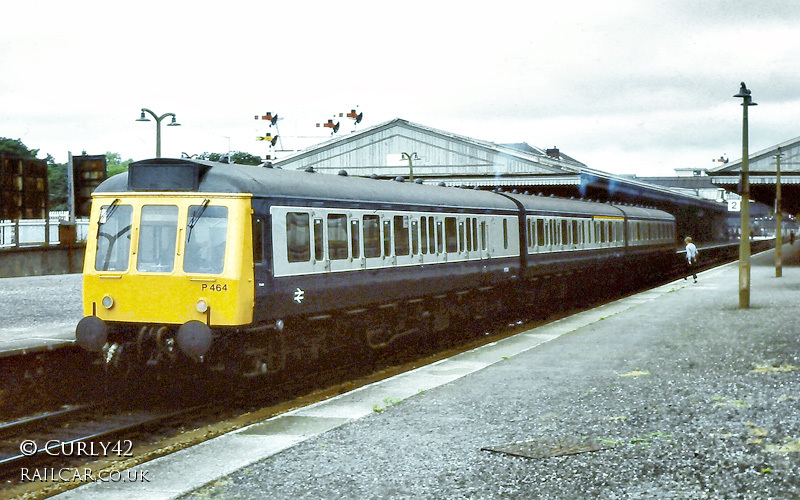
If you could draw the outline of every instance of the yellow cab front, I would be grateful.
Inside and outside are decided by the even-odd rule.
[[[248,324],[252,321],[254,295],[252,262],[243,256],[252,254],[251,205],[249,196],[205,193],[151,193],[141,195],[105,193],[94,196],[84,266],[84,315],[98,318],[105,323],[180,325],[195,321],[210,327],[224,327]]]

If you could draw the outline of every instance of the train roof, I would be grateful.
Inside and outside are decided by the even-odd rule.
[[[626,216],[636,218],[674,220],[673,216],[666,212],[653,208],[605,203],[554,197],[554,196],[508,194],[523,205],[528,212],[555,212],[561,214],[587,215],[615,217]]]
[[[622,216],[624,211],[627,215],[651,218],[670,218],[669,214],[655,210],[549,197],[506,194],[501,195],[488,191],[428,185],[290,170],[187,159],[156,158],[131,163],[128,172],[109,178],[97,187],[95,193],[152,192],[247,193],[257,196],[325,201],[347,201],[367,203],[386,203],[427,207],[454,207],[516,211],[515,200],[529,211],[582,215]]]
[[[334,201],[346,200],[358,203],[387,203],[420,206],[477,208],[514,211],[516,207],[512,202],[487,191],[467,190],[383,180],[245,165],[229,164],[187,159],[168,159],[160,158],[131,163],[128,173],[112,177],[99,185],[95,192],[170,192],[249,193],[257,197],[265,196],[283,198]]]

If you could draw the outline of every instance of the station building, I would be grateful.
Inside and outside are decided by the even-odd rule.
[[[654,207],[671,213],[676,217],[679,236],[691,235],[700,241],[717,241],[726,237],[727,204],[695,195],[682,193],[669,188],[630,177],[611,174],[595,170],[554,148],[542,149],[524,143],[502,144],[454,134],[397,118],[341,137],[336,137],[272,162],[272,166],[287,169],[312,169],[322,173],[360,176],[474,189],[513,191],[535,195],[581,198],[604,202]]]

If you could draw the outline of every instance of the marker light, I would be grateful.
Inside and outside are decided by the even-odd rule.
[[[105,295],[102,299],[101,303],[106,309],[110,309],[114,304],[114,302],[113,298],[109,295]]]
[[[206,301],[202,299],[196,303],[196,310],[201,313],[205,313],[208,309],[208,305]]]

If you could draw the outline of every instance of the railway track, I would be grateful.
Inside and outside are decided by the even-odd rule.
[[[161,427],[169,426],[171,422],[203,411],[213,405],[209,404],[170,410],[115,410],[107,403],[98,403],[64,409],[0,425],[0,478],[19,478],[21,471],[30,478],[38,468],[51,468],[55,464],[59,467],[105,457],[116,457],[121,459],[133,456],[133,449],[140,434],[147,434]]]

